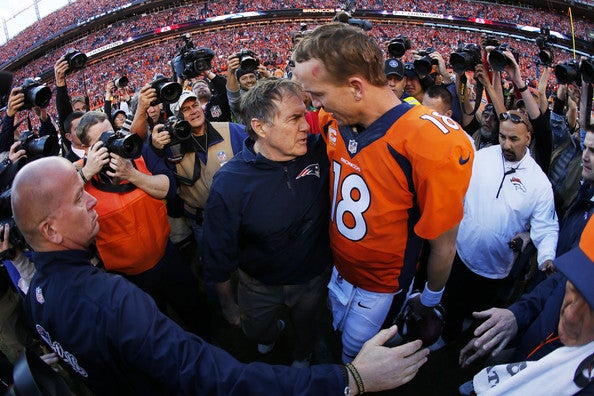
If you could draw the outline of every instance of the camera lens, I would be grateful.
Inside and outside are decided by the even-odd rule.
[[[431,58],[427,56],[424,56],[423,58],[415,60],[413,63],[415,69],[420,76],[424,76],[429,74],[432,70],[432,67]]]
[[[52,93],[50,88],[44,85],[37,85],[29,88],[25,90],[25,101],[29,103],[33,106],[44,108],[48,106],[50,102],[52,97]]]
[[[493,69],[500,72],[504,71],[505,67],[508,65],[509,61],[507,57],[505,55],[501,50],[496,49],[492,51],[491,51],[488,58],[489,62],[489,63]]]
[[[190,136],[192,132],[192,128],[189,122],[185,120],[181,120],[177,122],[176,121],[173,131],[173,133],[178,140],[187,140]]]
[[[590,59],[584,59],[586,60],[582,60],[579,69],[579,71],[584,82],[589,83],[594,83],[594,61]]]
[[[127,76],[124,75],[114,81],[114,85],[119,88],[122,88],[127,86],[129,81],[127,77]]]

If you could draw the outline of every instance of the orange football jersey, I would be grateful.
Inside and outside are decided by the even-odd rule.
[[[452,119],[432,111],[426,107],[401,104],[386,113],[362,132],[351,127],[339,126],[329,113],[320,110],[319,121],[327,147],[327,151],[331,164],[330,186],[331,210],[330,237],[336,267],[344,278],[356,286],[372,292],[394,292],[409,285],[415,272],[423,241],[434,239],[457,224],[463,216],[463,199],[470,180],[474,150],[463,129]]]

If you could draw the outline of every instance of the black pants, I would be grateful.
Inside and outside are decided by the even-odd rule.
[[[126,277],[144,291],[151,295],[164,314],[168,304],[179,317],[188,330],[200,336],[208,341],[210,337],[210,317],[205,296],[199,293],[198,280],[191,271],[189,264],[184,263],[182,256],[172,242],[168,241],[165,253],[161,259],[153,268],[137,275],[127,275]]]
[[[462,333],[463,322],[465,318],[472,318],[472,312],[480,311],[491,308],[497,299],[499,291],[505,279],[494,279],[486,278],[476,274],[467,268],[458,255],[456,254],[453,264],[451,273],[446,286],[442,300],[442,304],[445,309],[446,316],[444,326],[443,337],[446,342],[454,341]]]

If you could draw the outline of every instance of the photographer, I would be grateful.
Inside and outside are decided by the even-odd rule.
[[[501,96],[497,94],[490,80],[484,65],[482,63],[475,65],[475,69],[474,77],[476,82],[482,84],[489,98],[493,101],[484,107],[481,111],[471,115],[473,108],[470,102],[470,95],[467,90],[464,96],[464,109],[462,117],[462,124],[466,132],[473,138],[476,149],[478,150],[498,143],[498,135],[499,127],[498,114],[502,114],[506,109]],[[463,73],[456,73],[456,91],[459,91]],[[494,71],[494,79],[499,79],[499,73]],[[481,101],[482,97],[477,97],[475,101]]]
[[[174,137],[175,127],[165,128],[163,124],[159,124],[154,127],[150,142],[151,150],[146,150],[146,159],[148,169],[155,174],[162,173],[162,169],[166,168],[171,180],[173,190],[177,191],[184,204],[184,215],[190,220],[196,242],[201,246],[203,212],[214,174],[239,151],[243,148],[243,142],[247,136],[244,126],[234,123],[210,122],[205,119],[204,113],[196,95],[190,91],[184,91],[180,97],[177,103],[171,104],[170,108],[175,117],[180,121],[189,123],[190,132],[188,136]]]
[[[227,96],[231,110],[237,121],[245,125],[245,120],[242,120],[240,112],[240,101],[243,94],[251,89],[256,83],[258,78],[270,78],[270,73],[264,65],[260,64],[253,70],[242,69],[240,59],[238,54],[233,54],[228,57],[227,70],[228,70],[227,83]]]
[[[65,56],[61,56],[56,62],[54,66],[56,93],[55,103],[58,116],[58,125],[62,136],[66,136],[69,132],[64,129],[64,123],[67,117],[74,111],[79,111],[88,112],[88,98],[84,97],[76,97],[71,100],[66,83],[66,74],[70,71],[69,64]],[[65,149],[70,151],[71,143],[71,139],[61,139]]]
[[[163,109],[163,104],[161,103],[154,104],[157,100],[157,90],[149,83],[141,88],[133,100],[132,110],[134,114],[134,117],[129,132],[137,134],[143,139],[147,137],[155,125],[164,123],[167,117]]]
[[[231,111],[228,99],[226,86],[228,81],[225,77],[216,74],[210,70],[202,72],[202,76],[206,79],[197,79],[193,84],[192,88],[204,110],[205,116],[208,121],[215,122],[231,122]]]
[[[106,269],[123,275],[153,297],[162,310],[169,304],[191,331],[206,337],[208,336],[208,315],[196,315],[204,309],[200,305],[196,279],[182,259],[178,251],[169,239],[170,228],[163,198],[173,198],[175,192],[173,178],[168,176],[166,168],[154,175],[148,170],[142,157],[126,158],[111,151],[113,146],[123,142],[111,142],[105,139],[105,133],[113,135],[112,127],[106,115],[100,112],[89,112],[81,118],[76,131],[78,136],[88,151],[86,163],[79,173],[87,191],[98,199],[96,209],[101,230],[96,238],[97,249]],[[142,149],[142,138],[130,143]]]
[[[38,136],[45,136],[50,135],[57,136],[57,132],[48,113],[46,108],[41,108],[30,103],[28,101],[22,87],[16,87],[11,90],[8,100],[7,110],[2,121],[2,126],[0,134],[0,152],[8,152],[14,141],[19,139],[19,134],[17,128],[18,124],[15,119],[18,112],[28,109],[33,109],[35,113],[39,118],[40,124],[38,132]],[[30,119],[28,121],[30,126]]]
[[[529,116],[533,128],[531,149],[534,158],[545,174],[548,174],[552,150],[552,135],[551,131],[549,110],[542,114],[537,102],[530,91],[521,74],[520,68],[513,54],[508,47],[503,53],[507,59],[507,62],[504,70],[514,84],[516,90],[520,93],[526,107],[526,111]]]
[[[119,103],[119,108],[113,109],[112,111],[112,102],[113,92],[116,88],[115,80],[110,80],[106,85],[105,92],[104,109],[104,113],[110,115],[110,120],[115,130],[121,129],[128,113],[129,113],[129,103],[131,99],[125,87],[116,87],[122,99]]]

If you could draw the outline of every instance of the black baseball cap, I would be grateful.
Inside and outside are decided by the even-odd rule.
[[[404,67],[403,63],[399,60],[398,59],[390,58],[385,61],[385,66],[384,71],[386,76],[393,74],[396,74],[398,77],[403,78],[404,76]]]

